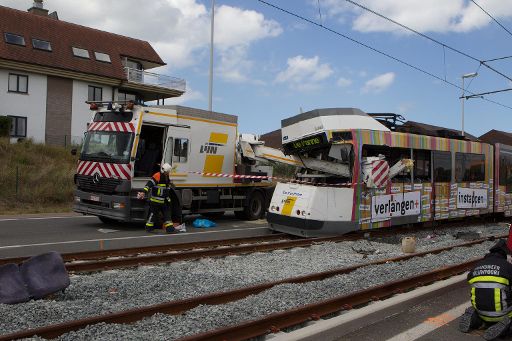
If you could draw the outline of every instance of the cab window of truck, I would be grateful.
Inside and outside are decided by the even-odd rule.
[[[126,133],[107,131],[89,131],[86,136],[82,149],[80,159],[93,161],[117,163],[128,163],[130,160],[130,152],[133,139],[133,133]]]
[[[187,162],[188,154],[188,148],[189,140],[186,138],[175,138],[174,143],[173,162],[176,162],[183,163]]]
[[[173,158],[173,138],[171,137],[170,136],[167,140],[165,148],[164,161],[164,163],[167,163],[172,164]]]

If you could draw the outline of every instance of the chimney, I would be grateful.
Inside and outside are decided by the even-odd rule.
[[[33,6],[32,7],[28,9],[28,12],[33,14],[43,16],[47,16],[48,14],[48,10],[43,8],[43,0],[34,0]]]

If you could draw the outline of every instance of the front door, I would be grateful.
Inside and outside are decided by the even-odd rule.
[[[189,160],[191,147],[190,146],[190,127],[178,127],[171,126],[168,129],[163,158],[162,163],[169,163],[173,168],[171,175],[171,179],[174,181],[183,181],[187,179],[189,168]]]

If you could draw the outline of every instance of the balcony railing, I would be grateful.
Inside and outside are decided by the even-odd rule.
[[[166,88],[185,92],[186,88],[186,83],[184,79],[177,78],[169,76],[152,73],[146,71],[125,67],[124,69],[128,81],[141,84],[162,87]]]

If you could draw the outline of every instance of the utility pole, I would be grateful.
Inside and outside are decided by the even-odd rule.
[[[208,109],[211,113],[212,111],[212,103],[213,81],[213,64],[214,42],[214,16],[215,4],[215,0],[212,0],[211,5],[211,32],[210,51],[210,55],[209,76],[209,102]]]

